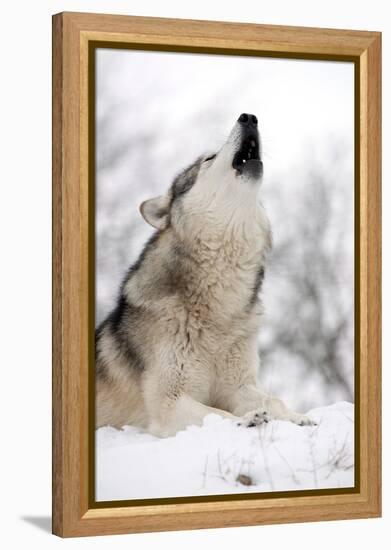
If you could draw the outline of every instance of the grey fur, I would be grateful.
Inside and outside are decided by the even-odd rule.
[[[262,283],[267,253],[271,245],[270,226],[262,206],[257,200],[262,170],[254,167],[258,161],[253,159],[248,171],[244,162],[240,169],[234,169],[232,158],[237,158],[243,139],[236,124],[227,142],[217,154],[200,157],[176,178],[166,195],[142,203],[141,213],[157,230],[144,248],[138,260],[129,270],[121,286],[117,306],[96,332],[96,382],[97,426],[108,424],[120,427],[126,424],[138,425],[159,436],[171,435],[191,424],[201,424],[205,415],[211,412],[238,419],[239,423],[248,427],[277,418],[290,420],[299,424],[311,424],[311,420],[302,415],[289,411],[282,402],[261,392],[256,386],[256,373],[258,369],[257,337],[261,311],[259,292]]]

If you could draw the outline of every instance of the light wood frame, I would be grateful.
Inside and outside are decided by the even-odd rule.
[[[289,27],[74,13],[61,13],[53,17],[53,533],[63,537],[197,528],[372,517],[381,515],[381,421],[380,416],[381,308],[381,34],[376,32]],[[354,62],[356,79],[356,144],[355,149],[356,183],[356,247],[355,251],[356,287],[356,383],[356,467],[359,481],[353,491],[310,491],[291,496],[280,494],[241,496],[231,500],[215,498],[200,502],[184,499],[169,503],[147,502],[138,506],[97,507],[91,504],[89,489],[94,480],[91,471],[91,391],[88,365],[92,361],[93,337],[89,308],[93,294],[93,283],[89,276],[89,263],[94,254],[91,235],[91,204],[94,198],[91,183],[91,108],[88,91],[91,43],[130,44],[139,49],[212,52],[226,54],[300,58],[346,60]]]

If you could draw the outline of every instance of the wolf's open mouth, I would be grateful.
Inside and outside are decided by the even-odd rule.
[[[260,172],[262,165],[260,158],[259,147],[259,142],[258,137],[254,134],[245,137],[242,141],[241,147],[236,153],[233,159],[232,166],[240,175],[246,170],[251,167],[252,172],[254,168],[259,167],[255,171]]]

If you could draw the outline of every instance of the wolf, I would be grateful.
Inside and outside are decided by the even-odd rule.
[[[315,424],[309,417],[292,411],[280,400],[261,391],[256,382],[259,359],[257,341],[262,311],[260,291],[264,277],[266,259],[272,243],[270,223],[258,195],[263,177],[262,151],[257,118],[254,114],[243,113],[239,116],[225,144],[216,152],[203,155],[176,177],[166,194],[144,201],[140,207],[141,216],[156,229],[138,259],[129,269],[123,281],[116,306],[96,331],[96,425],[120,427],[128,424],[138,426],[159,437],[171,436],[191,425],[202,425],[204,417],[211,413],[234,419],[239,426],[252,427],[277,419],[290,421],[300,425]]]

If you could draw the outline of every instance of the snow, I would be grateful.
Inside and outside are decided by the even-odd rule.
[[[102,427],[96,431],[96,500],[101,501],[238,493],[350,487],[354,486],[354,407],[351,403],[341,402],[336,404],[311,410],[307,414],[317,422],[316,427],[301,427],[289,422],[276,421],[253,428],[238,427],[234,421],[213,414],[206,417],[202,427],[192,426],[170,438],[162,439],[153,436],[136,427],[126,426],[120,430],[110,427]]]

